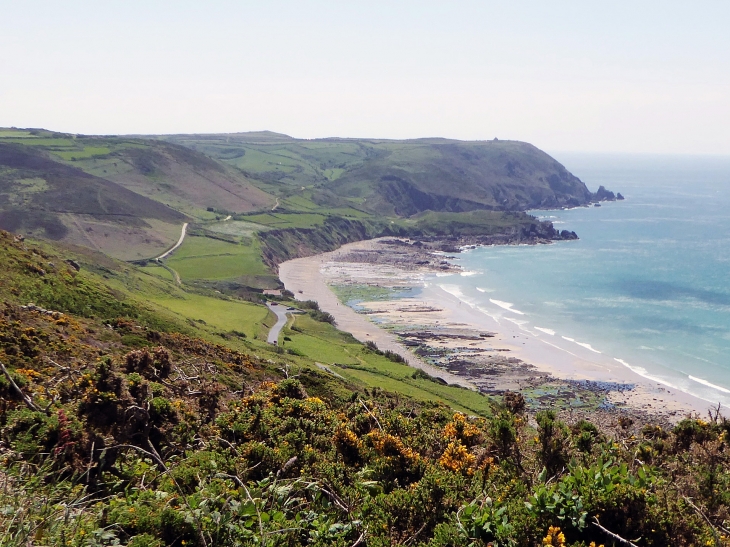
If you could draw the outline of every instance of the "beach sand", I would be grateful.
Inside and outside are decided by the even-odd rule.
[[[339,329],[352,333],[359,341],[374,341],[380,349],[394,351],[404,356],[408,363],[448,382],[478,389],[487,393],[500,393],[506,390],[520,391],[530,395],[537,408],[550,407],[556,397],[573,400],[586,400],[586,391],[600,395],[603,408],[625,409],[674,422],[693,412],[705,414],[710,405],[702,400],[646,379],[614,360],[587,347],[561,340],[547,332],[520,328],[518,316],[507,310],[488,314],[460,299],[455,291],[444,290],[434,276],[458,272],[458,267],[446,262],[442,253],[434,253],[426,249],[394,244],[394,240],[385,238],[346,245],[334,252],[289,261],[280,265],[279,276],[286,286],[299,300],[316,300],[322,309],[334,315]],[[358,313],[340,301],[330,287],[349,285],[397,289],[418,288],[416,296],[358,302]],[[410,348],[425,357],[420,358]]]

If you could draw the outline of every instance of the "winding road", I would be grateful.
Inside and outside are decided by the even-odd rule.
[[[171,248],[161,255],[154,260],[161,260],[171,255],[175,250],[181,246],[185,238],[188,225],[187,222],[183,224],[181,234],[179,239],[177,243]]]
[[[278,344],[278,338],[282,328],[286,325],[287,319],[287,313],[291,313],[291,311],[287,312],[286,306],[277,305],[267,302],[267,306],[271,311],[275,313],[277,317],[277,321],[270,331],[267,340],[269,344]]]

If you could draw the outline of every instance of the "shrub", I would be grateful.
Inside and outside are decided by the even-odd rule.
[[[567,460],[566,445],[567,437],[566,428],[562,422],[556,420],[556,416],[554,411],[542,411],[537,413],[536,418],[538,426],[539,456],[543,465],[547,470],[549,476],[553,476],[565,466]]]
[[[599,432],[597,427],[591,423],[585,420],[581,420],[572,426],[573,443],[578,450],[585,453],[590,453],[594,444],[599,437]]]
[[[318,310],[311,310],[307,313],[316,321],[328,323],[332,325],[336,324],[334,316],[329,313]]]
[[[504,404],[507,409],[514,414],[518,414],[524,411],[526,404],[524,397],[521,393],[506,391],[503,397]]]

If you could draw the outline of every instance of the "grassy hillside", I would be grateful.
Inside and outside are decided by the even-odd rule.
[[[327,207],[353,207],[382,215],[408,216],[425,210],[444,211],[465,211],[477,209],[518,210],[587,204],[596,198],[582,182],[551,157],[529,144],[515,141],[459,141],[443,139],[422,139],[403,141],[360,139],[295,139],[271,132],[217,135],[178,135],[161,138],[184,145],[239,168],[258,180],[260,187],[283,198],[297,197]]]
[[[156,250],[168,246],[186,217],[181,213],[129,190],[111,181],[92,175],[55,159],[41,148],[4,142],[0,138],[0,228],[56,240],[64,240],[88,246],[125,259],[147,256]]]
[[[727,530],[730,518],[730,423],[719,416],[686,419],[673,428],[634,423],[617,414],[615,424],[601,428],[584,420],[566,424],[550,411],[527,416],[520,396],[511,393],[500,403],[459,388],[442,385],[362,345],[311,315],[298,316],[283,333],[278,350],[264,343],[258,334],[269,320],[263,307],[218,295],[187,291],[152,273],[81,248],[31,243],[0,231],[0,419],[0,508],[0,543],[9,547],[35,545],[174,547],[412,545],[439,547],[545,545],[560,546],[619,545],[618,536],[641,546],[728,545]],[[70,256],[82,265],[80,271],[63,259]]]
[[[235,213],[272,208],[276,200],[256,187],[239,171],[184,147],[155,140],[120,137],[92,137],[62,134],[41,130],[0,130],[0,228],[85,245],[119,258],[130,260],[154,256],[173,244],[179,236],[181,223],[192,218],[202,220],[215,219],[217,215],[213,210]]]
[[[275,267],[283,260],[333,249],[347,242],[387,235],[436,238],[487,237],[503,231],[513,242],[542,233],[547,239],[558,237],[552,229],[525,215],[506,213],[530,207],[585,203],[597,197],[553,159],[528,144],[512,142],[462,142],[439,139],[400,141],[329,139],[306,141],[268,132],[228,135],[200,135],[153,138],[69,135],[43,130],[0,129],[0,227],[29,235],[83,245],[120,259],[142,262],[162,253],[177,241],[183,222],[189,222],[188,238],[162,268],[149,268],[154,275],[216,290],[239,292],[279,287]]]

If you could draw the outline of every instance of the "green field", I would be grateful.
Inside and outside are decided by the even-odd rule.
[[[174,281],[174,278],[171,272],[167,269],[159,265],[148,265],[150,266],[140,267],[140,271],[147,273],[160,277],[168,281]]]
[[[412,378],[415,369],[406,364],[396,363],[369,350],[351,336],[340,331],[328,324],[317,322],[307,315],[295,316],[290,328],[284,329],[283,334],[292,340],[282,342],[284,348],[293,350],[323,364],[330,366],[334,372],[354,382],[410,396],[423,401],[435,400],[446,403],[456,409],[470,414],[489,415],[491,411],[491,400],[477,392],[453,386],[447,386],[425,379]]]
[[[293,214],[270,212],[270,213],[251,215],[247,215],[241,219],[262,225],[272,229],[299,228],[307,228],[322,225],[326,217],[324,214],[295,213]]]
[[[258,241],[252,240],[249,245],[240,244],[204,237],[190,236],[185,239],[183,245],[165,262],[180,275],[183,281],[198,280],[217,280],[234,279],[244,276],[263,276],[271,274],[262,261],[260,248]]]
[[[235,220],[229,220],[227,221],[214,223],[205,225],[206,229],[217,233],[239,237],[249,238],[258,232],[271,229],[271,228],[263,225],[245,221]]]
[[[245,302],[210,297],[189,293],[184,295],[172,296],[165,296],[157,295],[149,297],[149,301],[192,320],[214,328],[225,332],[236,331],[244,332],[248,338],[253,339],[259,334],[260,325],[268,318],[269,311],[266,307]]]
[[[86,159],[101,156],[106,156],[111,152],[111,148],[100,146],[85,146],[87,147],[82,147],[78,150],[64,151],[59,151],[55,154],[63,159],[72,161],[82,159]]]

